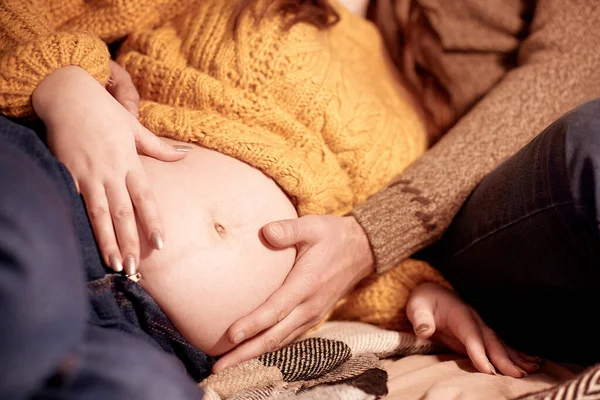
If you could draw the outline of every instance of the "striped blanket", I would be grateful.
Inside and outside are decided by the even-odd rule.
[[[388,394],[387,382],[388,376],[381,363],[383,359],[418,354],[429,354],[445,352],[443,348],[430,341],[417,338],[411,333],[386,330],[360,322],[326,322],[317,330],[311,332],[286,347],[209,376],[199,384],[206,390],[204,400],[281,400],[285,399],[302,400],[308,399],[347,400],[380,399]],[[567,400],[600,399],[600,365],[585,371],[573,379],[537,393],[531,393],[518,398],[524,400]]]

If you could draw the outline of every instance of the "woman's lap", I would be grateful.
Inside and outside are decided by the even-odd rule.
[[[124,397],[146,393],[148,398],[197,398],[200,392],[173,359],[165,355],[159,348],[175,353],[179,350],[171,345],[175,338],[154,337],[158,344],[142,331],[146,323],[165,317],[147,295],[127,286],[134,283],[107,273],[99,256],[83,204],[66,169],[48,151],[34,131],[0,117],[0,148],[3,152],[0,167],[1,201],[0,206],[0,312],[4,326],[11,326],[12,330],[3,330],[2,349],[8,370],[2,374],[12,386],[0,385],[2,389],[13,390],[8,397],[17,398],[35,388],[48,395],[68,394],[88,398]],[[200,352],[199,367],[206,375],[210,367],[210,361]],[[152,383],[142,377],[132,380],[132,373],[153,375]],[[89,389],[84,397],[78,385],[83,385]],[[49,381],[53,369],[62,372]],[[84,270],[90,283],[86,294]],[[38,349],[32,353],[22,353],[23,348]],[[137,318],[135,313],[142,309],[144,318]],[[18,352],[11,362],[10,349]],[[9,378],[13,376],[28,377],[28,380]],[[34,335],[36,340],[27,340],[28,335]]]
[[[562,117],[524,148],[500,166],[480,183],[467,201],[442,239],[420,255],[438,268],[462,296],[505,341],[523,351],[560,361],[591,363],[600,361],[600,343],[596,341],[594,304],[600,288],[600,241],[597,212],[600,208],[600,125],[600,99],[585,104]]]

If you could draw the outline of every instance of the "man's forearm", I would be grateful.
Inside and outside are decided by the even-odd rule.
[[[373,249],[377,271],[382,272],[394,266],[439,238],[447,228],[465,200],[481,179],[505,159],[513,154],[559,116],[583,102],[600,96],[600,8],[585,1],[565,3],[559,0],[539,1],[530,36],[524,41],[520,55],[520,66],[509,72],[499,84],[447,133],[443,139],[386,188],[358,207],[352,213],[364,229]]]

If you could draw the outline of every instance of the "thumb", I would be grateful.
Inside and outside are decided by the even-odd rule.
[[[434,303],[433,299],[427,296],[428,291],[415,288],[411,294],[406,308],[407,316],[413,326],[416,336],[423,338],[430,338],[435,333],[436,327],[434,315]]]
[[[263,235],[269,244],[276,248],[284,248],[303,243],[306,244],[316,243],[323,234],[323,225],[321,220],[322,216],[306,216],[295,219],[283,220],[272,222],[264,226],[262,230]]]
[[[162,161],[176,161],[184,158],[188,152],[192,150],[192,146],[178,145],[172,146],[160,140],[161,139],[143,127],[141,127],[136,138],[136,145],[138,153],[146,155]]]

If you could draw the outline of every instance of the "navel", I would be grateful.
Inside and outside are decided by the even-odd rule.
[[[214,223],[214,227],[218,234],[222,236],[226,234],[226,230],[224,226],[218,223]]]

